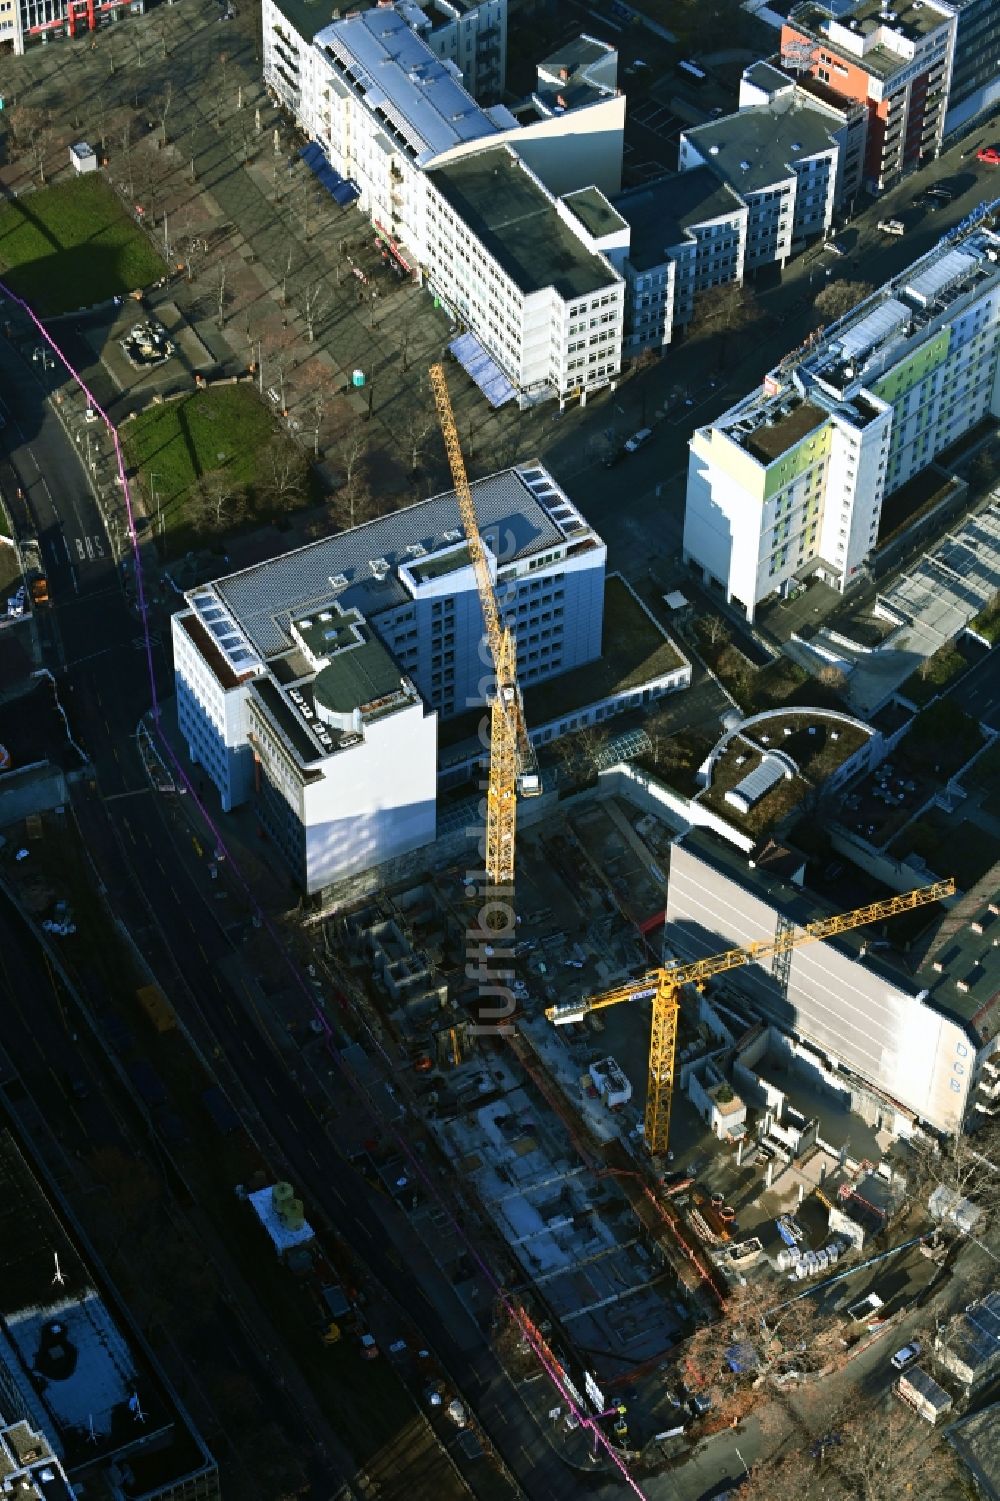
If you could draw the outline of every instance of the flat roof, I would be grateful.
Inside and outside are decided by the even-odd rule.
[[[314,702],[334,713],[347,714],[392,696],[398,696],[401,691],[401,671],[380,641],[373,638],[337,652],[328,666],[320,671],[312,685]]]
[[[137,1423],[128,1406],[134,1395],[139,1399],[145,1430],[150,1438],[172,1420],[161,1389],[142,1357],[130,1346],[93,1281],[89,1271],[11,1134],[5,1131],[0,1136],[0,1356],[32,1419],[43,1413],[45,1431],[70,1469],[114,1453],[137,1435]],[[54,1280],[57,1268],[63,1281]]]
[[[871,37],[882,27],[910,41],[918,41],[945,23],[947,16],[935,8],[931,0],[893,0],[891,21],[883,16],[881,0],[856,0],[855,4],[837,4],[834,20],[863,38]],[[831,18],[831,6],[807,0],[804,4],[793,7],[789,14],[789,24],[821,39],[828,49],[876,77],[884,79],[909,66],[913,59],[892,51],[880,43],[871,46],[861,55],[850,50],[831,37],[826,27]]]
[[[965,911],[967,898],[958,907],[945,910],[937,904],[915,911],[927,913],[929,940],[915,938],[897,958],[891,950],[866,951],[866,929],[854,929],[822,942],[849,955],[868,970],[914,998],[921,998],[933,1011],[948,1016],[967,1028],[981,1011],[995,1036],[1000,1027],[1000,952],[992,948],[992,936],[979,939],[985,953],[987,944],[997,953],[990,1002],[965,995],[946,981],[955,975],[949,963],[944,980],[931,969],[933,959],[954,940],[957,915]],[[796,925],[804,925],[833,913],[832,905],[811,887],[801,890],[763,869],[750,868],[745,855],[717,836],[698,830],[686,834],[682,843],[714,869],[771,904]],[[927,955],[922,964],[914,968],[911,952],[918,945]],[[906,918],[897,919],[906,929]],[[891,940],[891,923],[886,931]],[[934,913],[941,914],[935,923]]]
[[[743,440],[747,450],[768,464],[787,452],[804,438],[829,420],[829,413],[811,402],[799,400],[791,410],[782,415],[776,415],[772,423],[762,423]]]
[[[795,92],[779,96],[770,102],[741,109],[736,113],[685,130],[684,135],[702,155],[713,170],[740,193],[762,191],[775,183],[793,177],[793,163],[836,149],[832,131],[839,123],[820,105]]]
[[[994,945],[1000,938],[1000,890],[997,885],[1000,867],[994,867],[977,887],[967,894],[942,924],[917,973],[920,983],[926,987],[935,1007],[959,1016],[977,1030],[982,1040],[989,1040],[1000,1032],[1000,949]]]
[[[614,206],[631,226],[629,260],[635,269],[641,272],[663,264],[669,251],[685,241],[696,226],[747,212],[735,191],[707,166],[699,166],[684,172],[664,177],[620,195],[614,201]]]
[[[589,250],[559,215],[554,201],[511,149],[503,145],[430,170],[428,178],[524,295],[553,287],[562,298],[572,301],[620,282],[620,277],[599,254]]]
[[[398,576],[398,567],[415,561],[406,548],[419,544],[429,554],[462,540],[462,522],[454,490],[199,586],[190,594],[212,591],[221,599],[262,657],[275,656],[291,645],[290,620],[318,610],[335,596],[341,609],[357,608],[369,621],[412,598]],[[527,558],[565,541],[567,533],[551,513],[568,503],[561,489],[537,460],[472,482],[472,495],[480,528],[487,546],[496,553],[503,538],[505,563]],[[387,573],[374,573],[370,563],[381,559],[389,565]],[[539,490],[552,496],[550,507],[541,500]]]
[[[571,74],[578,69],[587,67],[593,63],[604,59],[616,50],[612,45],[599,40],[585,33],[581,33],[572,38],[540,62],[537,67],[557,75],[564,69]]]
[[[598,239],[621,230],[626,226],[626,221],[599,189],[591,186],[563,195],[563,201],[572,211],[590,235]]]
[[[335,21],[317,34],[314,41],[353,92],[363,97],[369,110],[381,120],[386,134],[396,139],[421,164],[457,145],[498,134],[500,127],[463,87],[460,76],[451,64],[441,60],[394,9],[376,8]]]
[[[763,89],[772,90],[779,88],[790,88],[794,86],[795,80],[770,61],[760,60],[748,66],[744,71],[743,77],[748,81]]]

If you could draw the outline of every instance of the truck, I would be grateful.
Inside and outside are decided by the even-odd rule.
[[[877,227],[879,231],[885,234],[895,236],[903,236],[905,233],[905,226],[903,222],[897,219],[887,219],[878,221]]]
[[[156,985],[148,984],[136,990],[136,999],[157,1032],[163,1034],[176,1028],[176,1018],[172,1008],[161,990]]]
[[[37,539],[31,538],[21,542],[21,553],[25,579],[33,602],[37,606],[47,605],[50,601],[47,577],[43,565],[40,545]]]

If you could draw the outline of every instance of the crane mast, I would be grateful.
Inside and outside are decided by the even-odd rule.
[[[435,364],[428,371],[478,592],[496,682],[490,703],[490,757],[487,795],[486,874],[490,887],[511,889],[514,877],[517,794],[531,796],[541,791],[534,750],[527,733],[517,672],[516,645],[512,630],[502,621],[496,593],[479,527],[443,366]]]
[[[955,881],[948,879],[843,913],[824,918],[801,927],[784,929],[772,937],[686,963],[673,962],[628,983],[590,997],[546,1009],[546,1017],[557,1026],[581,1021],[588,1013],[624,1002],[649,998],[653,999],[644,1130],[645,1145],[652,1155],[667,1150],[674,1084],[677,1024],[680,993],[685,984],[703,985],[712,976],[754,963],[929,904],[955,894]]]

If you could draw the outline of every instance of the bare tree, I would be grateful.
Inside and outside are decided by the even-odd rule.
[[[832,664],[827,664],[821,668],[817,675],[817,681],[826,687],[836,692],[842,692],[847,682],[847,676],[844,670]]]
[[[215,264],[211,278],[211,285],[215,306],[217,326],[221,332],[225,326],[225,311],[230,299],[228,284],[229,264],[226,258],[222,257]]]
[[[304,500],[307,489],[307,474],[305,460],[288,438],[278,435],[270,443],[262,456],[259,472],[261,489],[267,500],[282,510],[292,509]]]
[[[603,766],[603,755],[611,735],[605,726],[593,725],[567,735],[562,735],[554,743],[554,749],[564,769],[570,778],[582,779],[596,776]]]
[[[421,404],[410,409],[398,433],[399,442],[406,456],[411,481],[418,478],[428,439],[437,431],[437,421],[435,413],[425,405]]]
[[[710,645],[715,646],[728,639],[729,633],[727,624],[721,617],[711,614],[706,614],[699,618],[697,626],[698,632]]]
[[[377,514],[377,502],[370,484],[368,443],[360,432],[355,431],[348,434],[338,447],[337,454],[344,471],[344,482],[332,501],[331,508],[334,519],[341,528],[353,528]]]
[[[959,1471],[954,1457],[942,1439],[902,1403],[890,1396],[881,1406],[859,1398],[844,1410],[835,1426],[841,1441],[829,1449],[828,1470],[844,1487],[842,1494],[854,1501],[896,1501],[901,1492],[900,1475],[913,1476],[913,1490],[924,1501],[944,1501],[945,1495],[953,1495]]]
[[[814,307],[824,323],[834,322],[855,307],[873,292],[872,284],[866,282],[834,281],[822,289],[815,298]]]
[[[46,158],[52,144],[52,134],[49,111],[26,105],[20,105],[10,112],[10,124],[19,151],[24,153],[31,161],[33,174],[42,186],[46,183]]]
[[[247,501],[245,489],[227,468],[217,468],[202,475],[194,495],[195,509],[199,517],[212,529],[220,532],[237,520],[245,509]]]
[[[329,291],[324,282],[320,279],[304,290],[302,301],[302,309],[308,343],[315,341],[315,329],[317,320],[325,314],[329,307]]]
[[[693,317],[689,326],[690,332],[696,336],[715,333],[736,333],[759,319],[761,314],[756,298],[751,290],[738,282],[732,281],[708,289],[695,300]]]
[[[173,82],[168,78],[163,91],[156,102],[157,117],[160,129],[160,148],[165,147],[168,141],[167,132],[167,119],[173,100]]]
[[[287,286],[288,278],[291,272],[294,256],[294,246],[289,246],[281,279],[281,286],[280,291],[281,303],[283,307],[287,305]]]
[[[971,1135],[962,1131],[941,1141],[925,1136],[913,1136],[907,1143],[904,1169],[906,1181],[906,1204],[917,1211],[926,1209],[928,1197],[940,1186],[959,1197],[972,1199],[983,1213],[982,1226],[994,1214],[1000,1193],[1000,1125],[992,1121],[987,1127]]]
[[[279,408],[283,415],[287,415],[287,396],[288,380],[296,359],[296,340],[294,332],[288,328],[270,332],[262,342],[263,346],[265,381],[272,382],[279,399]]]
[[[331,372],[324,366],[317,371],[310,383],[309,391],[305,401],[305,409],[310,419],[309,429],[313,439],[313,455],[318,459],[320,455],[320,435],[324,418],[331,402],[338,393],[338,386]]]

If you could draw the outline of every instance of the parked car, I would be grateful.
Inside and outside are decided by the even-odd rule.
[[[842,239],[833,239],[826,242],[823,247],[824,250],[839,256],[846,256],[849,252],[850,247]]]
[[[905,234],[905,226],[903,222],[897,219],[888,219],[879,221],[877,227],[880,232],[894,236],[901,236]]]
[[[913,1341],[895,1352],[891,1358],[890,1363],[895,1370],[903,1371],[919,1358],[922,1352],[921,1342]]]
[[[643,446],[652,438],[653,434],[652,429],[646,427],[639,430],[625,441],[624,448],[628,453],[633,453]]]
[[[1000,149],[991,146],[978,149],[976,154],[976,158],[979,162],[990,165],[1000,165]]]

